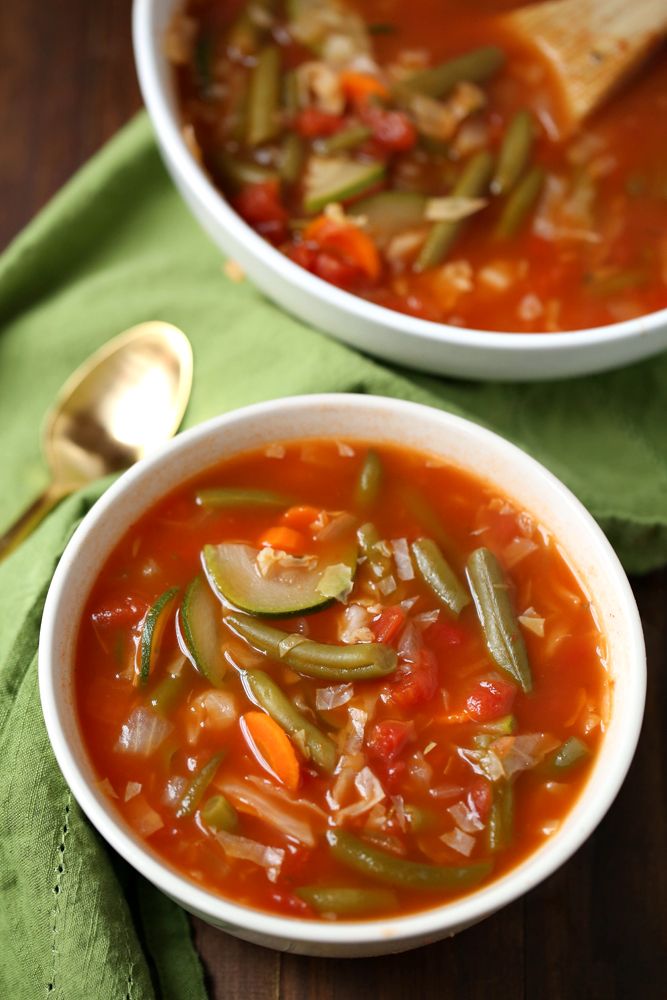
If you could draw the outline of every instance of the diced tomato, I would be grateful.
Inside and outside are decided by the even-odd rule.
[[[272,243],[278,244],[284,241],[288,235],[288,214],[281,202],[278,182],[273,180],[244,186],[232,202],[234,207],[245,221],[249,223],[254,229]]]
[[[312,221],[305,229],[303,235],[304,240],[315,244],[325,250],[332,251],[341,257],[344,261],[352,264],[372,280],[376,280],[380,274],[381,264],[378,250],[371,237],[356,225],[343,221],[339,221],[322,214]]]
[[[314,108],[305,108],[299,112],[293,125],[299,134],[307,138],[312,138],[331,135],[339,131],[344,123],[343,117]]]
[[[396,606],[392,606],[384,609],[376,619],[371,624],[371,628],[377,642],[390,644],[398,634],[402,627],[405,620],[405,614],[402,608]]]
[[[461,626],[455,623],[445,620],[435,622],[426,628],[423,634],[425,644],[437,653],[442,651],[449,646],[456,646],[461,644],[465,636],[465,632]]]
[[[362,110],[362,118],[371,130],[373,137],[380,145],[384,149],[390,152],[404,152],[413,148],[417,140],[417,132],[413,123],[404,112],[396,110],[389,110],[376,106],[370,105]]]
[[[471,718],[480,722],[490,722],[507,714],[511,711],[517,691],[516,685],[500,679],[487,679],[479,682],[466,699],[466,710]]]
[[[468,793],[468,804],[470,808],[475,810],[483,823],[486,823],[491,809],[492,799],[492,791],[490,782],[482,777],[478,777],[471,786]]]
[[[321,251],[316,254],[313,271],[316,275],[324,280],[341,288],[347,289],[354,288],[363,280],[363,273],[360,268],[329,251]]]
[[[398,720],[383,720],[374,725],[367,739],[366,743],[369,755],[377,760],[388,761],[394,760],[406,746],[412,735],[412,727],[409,723]]]
[[[399,793],[401,789],[401,784],[404,778],[408,766],[404,760],[394,760],[379,768],[380,772],[379,776],[384,789],[391,793]]]
[[[393,701],[402,708],[413,707],[427,703],[433,698],[439,687],[439,679],[437,662],[433,654],[428,650],[422,650],[418,662],[410,665],[402,674],[392,687],[391,696]]]

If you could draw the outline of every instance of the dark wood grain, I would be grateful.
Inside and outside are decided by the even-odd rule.
[[[452,998],[510,1000],[520,997],[543,1000],[654,998],[665,997],[664,964],[667,952],[667,572],[633,581],[644,621],[649,657],[649,687],[646,720],[637,756],[619,798],[593,837],[565,867],[524,899],[454,939],[405,955],[371,960],[337,961],[282,955],[239,942],[195,920],[194,930],[213,1000],[365,1000],[369,998]],[[131,54],[129,0],[0,0],[0,244],[4,245],[82,163],[136,110],[140,103]]]

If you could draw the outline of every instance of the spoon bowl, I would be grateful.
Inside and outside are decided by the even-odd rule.
[[[123,470],[150,454],[174,434],[181,422],[190,396],[193,364],[191,346],[185,334],[173,325],[158,320],[140,324],[115,337],[86,360],[63,385],[44,421],[41,446],[52,477],[49,486],[0,539],[0,560],[14,549],[64,496],[105,475]]]

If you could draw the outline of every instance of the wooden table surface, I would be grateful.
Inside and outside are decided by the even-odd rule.
[[[510,998],[527,997],[543,1000],[656,998],[667,996],[665,961],[667,954],[667,636],[667,571],[632,581],[643,618],[648,650],[649,678],[646,720],[638,752],[621,794],[595,834],[570,862],[541,886],[494,917],[452,939],[402,956],[350,961],[313,959],[279,954],[240,942],[193,920],[194,934],[206,971],[211,997],[233,1000],[359,1000],[370,997]],[[141,106],[131,55],[129,0],[0,0],[0,243],[3,247],[75,170]]]

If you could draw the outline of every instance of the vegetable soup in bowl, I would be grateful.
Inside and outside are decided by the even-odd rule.
[[[245,408],[191,430],[119,479],[87,516],[66,549],[49,591],[40,640],[40,688],[47,727],[59,764],[84,812],[117,851],[162,890],[195,914],[248,941],[311,954],[354,956],[398,951],[436,940],[489,915],[555,871],[590,834],[616,795],[634,753],[643,711],[645,668],[641,626],[627,579],[601,530],[573,496],[542,467],[506,441],[465,420],[418,405],[380,398],[339,395],[288,399]]]
[[[662,120],[667,102],[667,67],[657,57],[603,109],[573,132],[568,131],[552,71],[540,55],[513,36],[501,14],[509,5],[501,0],[483,0],[474,11],[462,0],[382,0],[297,0],[293,3],[241,3],[236,0],[136,0],[135,41],[141,86],[168,166],[192,210],[211,234],[279,304],[355,345],[426,370],[484,378],[547,378],[605,369],[659,350],[667,344],[667,207],[663,129],[651,125]]]

